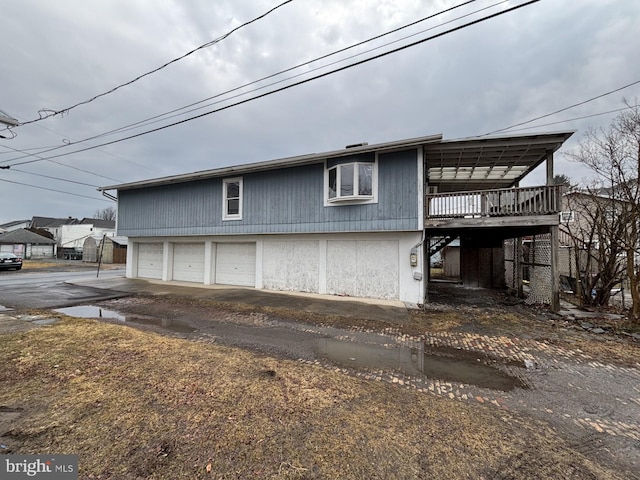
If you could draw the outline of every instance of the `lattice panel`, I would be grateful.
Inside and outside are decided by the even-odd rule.
[[[514,261],[515,251],[515,239],[509,239],[504,241],[505,268],[505,282],[507,287],[511,288],[516,289],[515,280],[517,276],[515,274],[515,270],[516,266]]]
[[[528,304],[550,304],[552,299],[551,257],[552,256],[551,239],[550,235],[540,235],[534,237],[529,253],[529,257],[528,261],[532,264],[530,267],[530,289],[529,294],[525,302]]]

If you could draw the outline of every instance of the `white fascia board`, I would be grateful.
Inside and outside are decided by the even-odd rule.
[[[154,179],[102,187],[98,188],[98,191],[123,190],[152,186],[165,185],[232,175],[239,175],[248,173],[317,163],[327,158],[333,158],[369,152],[378,152],[408,148],[434,142],[439,142],[443,139],[441,134],[433,135],[373,145],[367,145],[340,150],[267,161],[242,165],[232,166]]]

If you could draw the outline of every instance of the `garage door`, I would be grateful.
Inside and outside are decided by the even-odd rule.
[[[31,245],[31,258],[53,258],[53,245]]]
[[[138,277],[143,278],[158,279],[162,279],[163,243],[142,243],[138,245],[138,263],[137,267],[138,273]]]
[[[397,299],[399,295],[399,288],[398,241],[369,241],[327,241],[327,291],[331,294],[388,299]]]
[[[263,288],[270,290],[292,291],[317,293],[319,289],[319,244],[318,240],[308,241],[265,241],[263,253]]]
[[[215,283],[220,284],[255,287],[256,255],[256,247],[255,243],[218,243],[216,247],[216,254]]]
[[[204,283],[204,277],[205,243],[186,243],[184,244],[174,244],[173,274],[172,279],[178,281],[182,281]]]

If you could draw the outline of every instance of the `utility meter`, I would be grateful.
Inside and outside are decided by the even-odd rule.
[[[411,266],[415,266],[414,267],[418,265],[418,258],[417,251],[415,248],[411,250],[410,258],[410,262]]]

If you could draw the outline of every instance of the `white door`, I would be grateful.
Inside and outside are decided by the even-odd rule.
[[[139,278],[162,279],[163,259],[163,243],[140,243],[138,246],[138,262],[137,269]]]
[[[220,284],[255,287],[256,257],[256,247],[255,243],[218,243],[216,247],[216,254],[215,283]]]
[[[182,281],[204,283],[204,277],[205,243],[187,243],[179,244],[174,244],[173,274],[172,279],[178,281]]]

